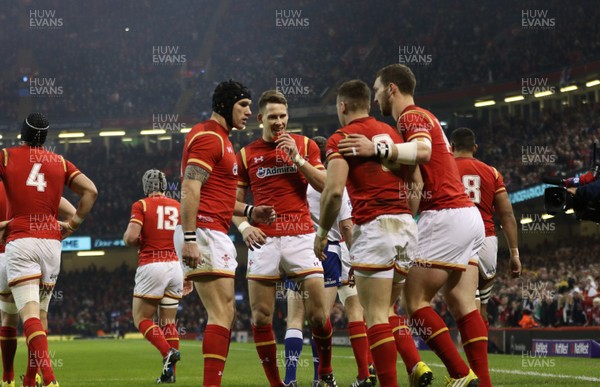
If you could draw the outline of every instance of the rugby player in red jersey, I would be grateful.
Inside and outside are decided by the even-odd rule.
[[[367,334],[379,380],[383,386],[397,386],[396,362],[398,349],[406,365],[411,386],[428,385],[432,379],[432,372],[420,359],[411,335],[399,335],[402,344],[397,348],[396,341],[390,322],[397,321],[389,316],[390,305],[396,302],[411,261],[415,258],[417,245],[417,226],[411,215],[418,209],[418,192],[412,191],[420,187],[421,179],[418,168],[409,166],[383,165],[375,158],[343,157],[338,148],[340,141],[353,134],[362,134],[377,144],[384,143],[389,146],[403,142],[402,138],[392,127],[369,117],[371,93],[368,86],[360,80],[352,80],[340,85],[336,106],[340,123],[343,127],[328,139],[326,152],[328,162],[327,183],[321,197],[320,225],[314,244],[315,254],[322,256],[327,242],[327,234],[339,212],[344,188],[346,185],[352,204],[355,226],[350,254],[350,260],[354,273],[359,300],[363,307],[368,328]],[[369,386],[368,378],[362,385]]]
[[[234,280],[237,264],[235,247],[227,234],[234,213],[239,216],[248,215],[254,222],[270,222],[276,216],[271,206],[248,206],[236,200],[238,165],[229,135],[233,129],[244,129],[250,114],[251,96],[249,90],[239,82],[231,80],[218,84],[213,94],[212,114],[209,120],[195,125],[186,136],[181,164],[182,176],[180,225],[176,227],[174,238],[175,249],[183,265],[185,280],[192,280],[208,314],[208,321],[204,335],[202,351],[204,358],[204,386],[220,386],[230,344],[230,329],[235,315],[234,294]],[[263,238],[258,232],[256,238]]]
[[[175,363],[180,360],[178,331],[175,322],[179,300],[183,294],[183,272],[174,248],[173,235],[178,222],[180,206],[179,202],[164,195],[167,187],[166,175],[157,169],[150,169],[144,173],[142,180],[143,190],[146,197],[135,202],[132,206],[130,221],[122,239],[129,246],[139,246],[138,257],[138,268],[136,272],[132,311],[134,324],[149,342],[158,349],[163,358],[163,368],[157,382],[162,383],[172,383],[176,382],[175,371]],[[158,324],[152,320],[158,310]]]
[[[262,137],[243,148],[238,152],[239,180],[237,195],[239,201],[245,200],[248,188],[252,191],[255,204],[273,204],[277,215],[276,221],[269,225],[250,226],[243,218],[234,218],[234,222],[242,234],[249,248],[248,263],[249,294],[253,319],[253,332],[257,350],[266,375],[271,386],[283,386],[276,361],[276,345],[272,325],[276,290],[275,286],[284,276],[297,282],[299,290],[304,296],[307,317],[311,325],[319,356],[319,376],[322,386],[336,386],[331,364],[332,329],[326,305],[322,264],[313,251],[314,230],[307,202],[307,184],[311,185],[320,192],[326,179],[326,173],[320,159],[319,147],[313,141],[304,136],[287,133],[288,111],[287,99],[279,92],[270,90],[263,93],[260,98],[258,119],[263,125]],[[257,231],[266,234],[265,244],[259,249],[254,249]]]
[[[483,222],[476,208],[466,195],[452,154],[450,145],[436,117],[430,112],[415,105],[413,99],[416,80],[410,68],[401,64],[393,64],[378,70],[374,84],[375,100],[384,116],[392,115],[397,123],[397,129],[404,137],[405,143],[390,146],[386,144],[375,144],[363,136],[354,135],[340,143],[340,152],[346,156],[376,157],[386,162],[397,162],[408,165],[419,165],[424,182],[423,199],[420,204],[418,257],[409,271],[404,292],[407,307],[413,326],[417,325],[421,337],[436,353],[444,363],[450,375],[449,385],[490,385],[487,356],[487,330],[475,303],[478,273],[477,267],[469,264],[470,259],[475,259],[485,237]],[[431,299],[441,290],[461,333],[464,348],[473,371],[465,364],[455,347],[445,324],[430,305]]]
[[[0,338],[0,347],[2,354],[2,363],[3,367],[2,386],[14,387],[14,362],[17,346],[17,329],[19,321],[19,315],[8,283],[7,270],[7,264],[5,252],[5,242],[3,238],[0,242],[0,313],[1,317]],[[2,224],[0,233],[2,234],[5,229],[5,225],[9,223],[12,217],[7,200],[3,182],[0,182],[0,224]],[[61,198],[59,206],[59,214],[62,219],[67,221],[75,214],[76,210],[65,198]],[[42,384],[41,376],[37,372],[38,368],[35,363],[30,366],[29,363],[27,369],[35,379],[36,383]],[[40,309],[40,319],[45,331],[48,331],[47,311]]]
[[[2,150],[0,157],[0,176],[4,183],[12,217],[5,233],[8,282],[21,318],[24,322],[24,331],[30,355],[29,365],[34,364],[40,366],[45,386],[58,386],[49,356],[46,333],[40,319],[41,310],[48,311],[51,294],[60,270],[61,240],[77,230],[92,208],[97,196],[97,190],[93,183],[70,162],[43,147],[49,128],[48,120],[41,113],[32,113],[24,120],[21,131],[21,145]],[[57,221],[59,205],[65,185],[81,197],[75,215],[66,222]],[[35,373],[31,376],[28,371],[23,382],[25,386],[35,386]]]
[[[521,264],[519,256],[517,226],[510,200],[506,190],[502,176],[496,169],[482,162],[474,157],[477,147],[473,131],[468,128],[458,128],[453,131],[450,140],[455,159],[466,193],[479,210],[485,225],[485,240],[478,254],[479,282],[478,290],[480,303],[480,312],[485,323],[489,327],[487,316],[487,304],[491,294],[493,283],[496,273],[498,245],[493,217],[494,212],[499,215],[501,225],[509,248],[511,277],[516,278],[520,276]]]

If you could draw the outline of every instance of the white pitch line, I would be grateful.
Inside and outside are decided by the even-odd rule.
[[[531,376],[551,378],[566,379],[572,379],[585,381],[600,382],[600,378],[587,376],[582,376],[568,375],[558,374],[542,373],[531,371],[521,371],[517,370],[497,369],[491,368],[488,370],[494,373],[507,374],[514,374],[526,376]],[[436,363],[426,363],[430,366],[441,368],[445,368],[444,364]],[[231,350],[252,352],[253,350],[242,348],[231,348]],[[337,358],[350,359],[354,359],[354,356],[340,356],[334,355],[333,357]],[[401,360],[397,362],[402,363]]]

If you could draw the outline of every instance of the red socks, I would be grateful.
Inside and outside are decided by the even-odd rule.
[[[39,318],[33,317],[26,320],[23,325],[28,347],[31,353],[28,367],[32,366],[39,367],[42,373],[44,381],[44,385],[48,385],[56,379],[54,375],[48,350],[48,344],[46,334]],[[33,365],[31,363],[33,359]]]
[[[165,338],[163,332],[160,327],[150,320],[146,319],[147,320],[142,320],[139,324],[138,329],[149,342],[159,350],[163,358],[166,356],[170,348],[170,345]]]
[[[469,372],[469,368],[465,363],[458,352],[452,340],[447,327],[443,321],[435,311],[429,306],[417,310],[411,316],[411,325],[419,332],[421,337],[443,362],[452,378],[457,379],[466,376]]]
[[[230,330],[221,326],[212,324],[206,326],[202,348],[204,360],[204,386],[220,386],[224,368],[228,353],[230,338]]]
[[[480,387],[492,387],[488,366],[488,357],[487,353],[488,343],[487,330],[485,325],[478,310],[474,310],[461,318],[457,321],[457,325],[461,334],[462,342],[468,361],[471,367],[480,380]]]
[[[415,366],[421,359],[416,347],[409,327],[404,316],[393,315],[389,317],[389,321],[395,340],[396,349],[401,356],[406,368],[408,374],[410,374]]]
[[[0,347],[2,355],[3,372],[2,381],[14,381],[14,360],[16,352],[17,346],[17,332],[15,328],[11,327],[4,326],[0,328]]]
[[[328,317],[325,325],[321,328],[312,327],[312,332],[313,338],[315,342],[319,356],[319,377],[329,374],[333,372],[331,364],[332,354],[332,326],[329,318]]]
[[[260,327],[252,326],[255,345],[265,373],[269,381],[271,387],[279,387],[284,386],[279,374],[277,363],[277,348],[274,334],[272,330],[272,325],[270,324]]]
[[[370,353],[366,327],[363,321],[349,322],[349,337],[358,369],[358,379],[363,380],[369,376],[369,353]]]
[[[388,386],[393,387],[398,386],[396,369],[397,353],[394,338],[389,324],[377,324],[368,329],[368,336],[371,352],[374,359],[377,376],[382,386]]]

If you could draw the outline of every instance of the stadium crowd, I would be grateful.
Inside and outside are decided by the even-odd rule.
[[[544,3],[545,19],[554,20],[554,28],[527,28],[523,26],[523,11],[536,8],[534,1],[499,3],[485,0],[474,5],[455,0],[427,8],[410,1],[401,1],[402,21],[384,16],[396,14],[399,4],[391,2],[365,3],[346,8],[315,1],[303,1],[290,8],[271,1],[238,4],[219,17],[219,24],[237,27],[220,29],[218,34],[210,33],[210,23],[196,23],[198,16],[207,13],[219,15],[219,3],[187,0],[166,12],[151,2],[129,4],[112,0],[106,4],[86,4],[84,13],[79,3],[64,4],[54,1],[44,5],[56,19],[63,19],[60,27],[50,30],[31,28],[30,11],[36,9],[26,3],[0,10],[2,30],[0,41],[6,49],[0,63],[7,71],[0,81],[0,119],[17,120],[20,98],[31,98],[35,110],[52,112],[63,119],[96,119],[150,117],[154,113],[186,108],[182,113],[204,116],[209,112],[200,109],[210,105],[210,93],[218,80],[239,77],[255,91],[280,86],[293,104],[330,103],[332,94],[328,92],[346,78],[372,79],[372,69],[399,61],[401,54],[416,51],[425,58],[401,59],[413,67],[419,83],[418,94],[493,82],[518,81],[523,77],[562,69],[600,59],[600,30],[597,25],[598,9],[578,4],[564,9],[559,2]],[[52,95],[31,95],[30,86],[34,78],[52,79],[63,91]],[[107,31],[102,19],[84,18],[81,14],[95,14],[107,6],[115,10],[112,23],[123,27]],[[270,35],[269,52],[259,36]],[[29,47],[30,55],[20,54],[19,47]],[[412,20],[430,20],[425,26]],[[152,17],[153,23],[136,22]],[[261,17],[245,17],[259,11]],[[371,35],[353,33],[359,31],[370,31]],[[180,98],[188,91],[193,98]],[[170,55],[173,63],[163,60]],[[484,18],[469,15],[489,15]],[[243,75],[238,71],[243,64]],[[552,50],[547,43],[553,41]]]

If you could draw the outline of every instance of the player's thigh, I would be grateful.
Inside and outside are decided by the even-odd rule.
[[[407,311],[411,314],[418,309],[428,305],[438,291],[441,289],[448,279],[449,275],[447,270],[434,267],[424,267],[418,265],[411,267],[403,288]]]
[[[443,290],[444,297],[450,311],[455,319],[458,319],[476,309],[475,295],[477,288],[478,268],[469,264],[467,268],[464,272],[456,271],[450,272],[450,276]]]
[[[272,321],[275,304],[275,282],[271,281],[250,280],[248,283],[248,288],[251,311],[252,311],[253,321],[255,325],[260,326],[270,324]]]
[[[302,292],[294,291],[288,289],[286,294],[287,300],[287,329],[296,329],[301,330],[303,327],[305,318],[304,315],[304,300],[302,296]]]
[[[349,322],[362,321],[364,320],[364,311],[360,303],[357,292],[345,298],[344,306],[347,318]]]
[[[156,313],[160,299],[141,298],[133,296],[132,305],[132,314],[134,322],[137,327],[141,321],[148,319],[153,319]]]
[[[222,315],[230,316],[233,312],[235,292],[234,287],[234,278],[213,276],[199,277],[194,281],[195,287],[200,298],[209,315],[213,314],[221,316]]]
[[[356,282],[359,300],[364,310],[365,317],[368,327],[379,324],[388,323],[388,313],[393,283],[393,278],[374,278],[358,276]]]

